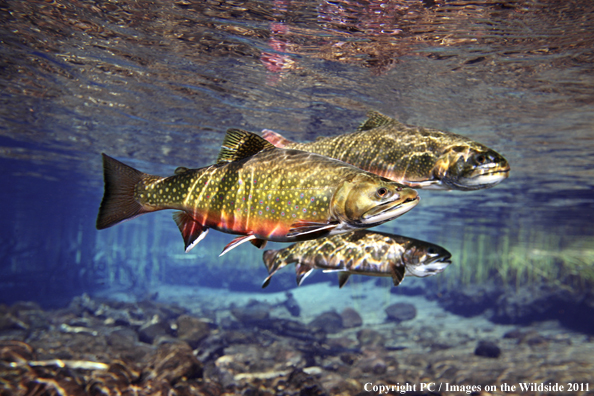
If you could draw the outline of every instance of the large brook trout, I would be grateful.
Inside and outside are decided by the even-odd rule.
[[[264,130],[263,137],[278,147],[301,150],[323,155],[343,161],[365,170],[398,182],[413,188],[449,190],[474,190],[493,187],[509,176],[510,167],[506,159],[494,150],[463,136],[434,129],[406,125],[377,112],[369,112],[369,119],[360,126],[358,132],[331,137],[320,138],[312,143],[298,143],[290,141],[274,131]]]
[[[268,240],[282,242],[296,242],[375,226],[396,218],[413,208],[419,201],[416,191],[343,162],[312,153],[277,148],[255,134],[239,130],[228,130],[218,161],[215,165],[197,169],[178,168],[172,177],[153,176],[136,170],[103,154],[105,189],[96,224],[98,229],[103,229],[145,213],[168,209],[178,210],[173,217],[181,231],[187,252],[204,238],[210,228],[227,233],[240,235],[227,245],[221,255],[247,240],[261,249]]]

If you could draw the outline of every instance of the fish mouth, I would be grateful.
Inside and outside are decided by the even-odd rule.
[[[423,263],[419,265],[407,265],[406,270],[408,275],[412,275],[418,277],[426,277],[430,276],[435,275],[444,271],[451,263],[451,255],[447,255],[449,256],[437,257],[429,261]]]
[[[475,169],[472,174],[466,177],[461,177],[457,183],[455,183],[458,187],[470,190],[474,190],[488,188],[498,184],[509,177],[510,167],[508,164],[503,165],[499,164],[486,164]]]
[[[396,218],[406,213],[416,206],[420,202],[420,198],[417,194],[417,196],[407,198],[403,201],[395,205],[396,201],[387,202],[377,206],[365,214],[362,218],[362,224],[369,225],[378,225]]]

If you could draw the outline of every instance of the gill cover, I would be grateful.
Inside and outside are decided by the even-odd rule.
[[[333,196],[330,209],[333,216],[341,222],[357,227],[377,225],[395,218],[408,211],[418,203],[418,195],[416,191],[386,179],[366,174],[357,174],[343,182]]]

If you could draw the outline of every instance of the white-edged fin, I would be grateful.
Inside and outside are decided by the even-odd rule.
[[[230,243],[226,245],[222,252],[219,254],[219,258],[220,257],[225,254],[229,251],[238,246],[246,242],[257,239],[258,238],[254,235],[243,235],[245,236],[240,236],[233,239]]]
[[[177,225],[182,235],[184,241],[185,251],[187,253],[201,241],[208,233],[208,228],[197,222],[189,213],[182,211],[178,211],[173,214],[173,218]]]
[[[398,286],[402,281],[405,275],[405,267],[400,265],[392,264],[390,267],[390,271],[393,281],[394,286]]]
[[[333,224],[321,223],[302,221],[301,220],[292,224],[286,236],[289,237],[293,237],[313,233],[319,232],[327,230],[328,231],[337,227],[339,224]]]
[[[273,274],[270,274],[263,282],[261,288],[265,288],[269,285],[271,278]]]
[[[310,266],[303,264],[298,263],[295,265],[296,275],[296,279],[298,286],[300,286],[304,279],[310,274],[311,274],[314,268]]]
[[[205,238],[209,231],[209,230],[207,227],[199,236],[198,238],[197,238],[192,242],[185,248],[185,253],[187,253],[196,246],[199,242]]]

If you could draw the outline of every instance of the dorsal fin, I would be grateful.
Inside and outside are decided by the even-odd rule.
[[[373,129],[382,126],[386,125],[395,124],[399,122],[394,119],[382,114],[376,111],[371,111],[367,113],[368,119],[359,126],[358,131],[365,131]]]
[[[228,129],[223,142],[221,150],[217,159],[217,163],[225,163],[240,160],[251,156],[263,150],[274,148],[276,147],[258,135],[239,129]]]
[[[263,129],[265,130],[262,130],[262,137],[269,142],[275,146],[279,148],[283,148],[288,145],[293,144],[294,142],[284,137],[280,134],[271,130],[267,129]]]

